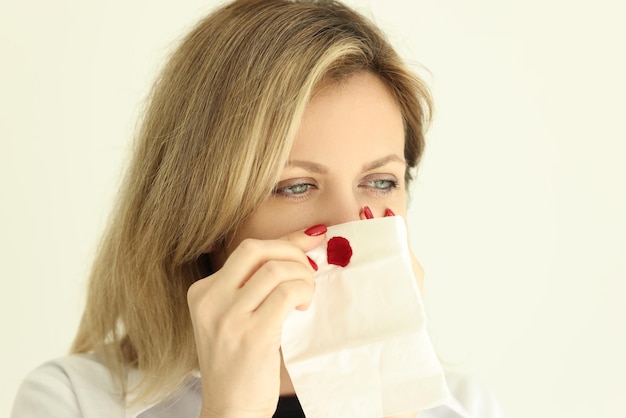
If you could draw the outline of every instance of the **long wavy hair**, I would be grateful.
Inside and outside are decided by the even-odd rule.
[[[375,73],[388,87],[400,105],[404,123],[407,185],[423,151],[425,130],[431,114],[431,99],[426,85],[408,69],[380,31],[367,19],[337,1],[242,0],[227,4],[201,20],[174,51],[152,89],[135,144],[132,159],[91,271],[86,307],[71,351],[75,353],[97,352],[119,382],[123,395],[129,393],[124,380],[129,367],[139,368],[144,378],[137,389],[139,398],[171,391],[193,370],[198,368],[196,350],[186,296],[192,282],[212,274],[209,252],[233,232],[269,196],[286,161],[304,111],[312,95],[321,85],[362,72]]]

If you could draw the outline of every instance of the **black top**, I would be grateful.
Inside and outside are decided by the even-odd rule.
[[[295,395],[293,396],[281,396],[279,399],[277,408],[273,418],[305,418],[305,416],[299,401]]]

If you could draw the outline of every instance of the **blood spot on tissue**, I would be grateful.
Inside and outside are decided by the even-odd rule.
[[[353,253],[349,241],[343,237],[337,236],[332,238],[328,241],[327,248],[327,258],[328,264],[339,265],[337,266],[346,267],[349,263]]]

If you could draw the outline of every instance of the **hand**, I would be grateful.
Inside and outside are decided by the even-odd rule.
[[[305,254],[323,241],[323,235],[309,236],[301,231],[277,240],[244,240],[230,255],[220,270],[208,277],[198,281],[189,288],[188,300],[202,379],[202,417],[270,418],[274,413],[278,402],[280,382],[280,346],[283,321],[293,309],[306,310],[314,293],[313,268]]]

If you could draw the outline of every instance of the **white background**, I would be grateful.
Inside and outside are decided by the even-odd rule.
[[[626,40],[625,9],[620,0],[415,1],[353,0],[349,2],[376,19],[402,53],[429,82],[438,108],[419,175],[413,190],[409,222],[413,245],[427,272],[426,297],[432,333],[444,362],[472,373],[495,392],[509,417],[626,417],[626,171]],[[91,1],[67,0],[27,2],[0,0],[0,241],[1,312],[0,416],[8,416],[12,399],[22,377],[41,362],[65,354],[72,339],[82,308],[87,271],[112,202],[141,105],[157,69],[176,41],[215,3],[203,1]]]

